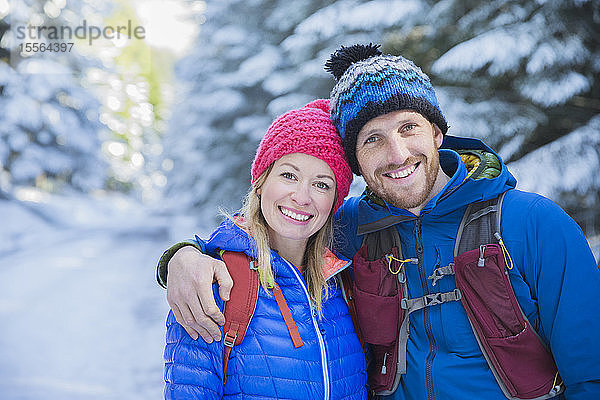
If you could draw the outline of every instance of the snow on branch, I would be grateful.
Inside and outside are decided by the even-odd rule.
[[[556,199],[559,194],[566,191],[584,194],[589,191],[600,191],[600,175],[592,172],[600,170],[600,114],[592,118],[587,125],[579,128],[565,136],[550,143],[525,156],[519,160],[509,164],[509,168],[518,180],[518,189],[532,191]]]
[[[570,71],[557,77],[552,80],[548,79],[542,79],[538,81],[529,81],[521,86],[519,89],[522,95],[530,99],[536,103],[546,107],[558,105],[564,103],[574,96],[590,89],[591,83],[586,77],[574,71]]]
[[[517,69],[522,59],[529,56],[534,50],[540,39],[541,31],[536,29],[536,24],[519,25],[494,29],[455,46],[440,57],[432,66],[432,71],[437,74],[457,72],[472,72],[480,70],[487,66],[488,73],[493,76],[498,76]]]

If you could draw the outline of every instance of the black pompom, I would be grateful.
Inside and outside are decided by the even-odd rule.
[[[344,73],[353,63],[370,58],[371,57],[383,54],[378,49],[381,45],[370,43],[366,45],[359,44],[348,47],[340,46],[342,47],[334,52],[325,64],[325,70],[333,74],[336,80],[339,80]]]

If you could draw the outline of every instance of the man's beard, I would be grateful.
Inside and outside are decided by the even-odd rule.
[[[428,160],[425,156],[421,157],[419,168],[425,168],[425,185],[423,189],[418,192],[402,190],[398,191],[391,188],[387,188],[379,181],[369,182],[372,180],[364,177],[368,186],[378,197],[397,208],[409,210],[413,209],[423,204],[429,197],[437,179],[439,172],[439,156],[437,150],[433,155],[432,159]],[[381,171],[387,171],[396,169],[400,166],[387,166]],[[382,176],[378,169],[375,176]]]

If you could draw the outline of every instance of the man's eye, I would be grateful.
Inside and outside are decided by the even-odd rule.
[[[403,126],[402,125],[401,131],[403,132],[407,132],[414,129],[416,126],[416,124],[412,123],[410,123]]]
[[[368,137],[365,141],[364,144],[372,143],[378,140],[377,136],[372,136]]]

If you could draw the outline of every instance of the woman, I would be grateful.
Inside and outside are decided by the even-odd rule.
[[[290,111],[274,121],[259,145],[252,167],[252,186],[239,217],[227,218],[203,245],[209,254],[218,254],[222,251],[242,252],[256,260],[260,283],[257,304],[243,341],[232,349],[228,360],[226,380],[223,376],[224,341],[210,343],[190,338],[170,311],[167,322],[167,344],[165,350],[165,399],[213,399],[230,398],[257,399],[274,398],[297,399],[366,399],[365,358],[340,288],[333,278],[350,263],[336,258],[326,247],[331,238],[331,222],[333,214],[348,193],[352,175],[344,156],[341,141],[329,119],[328,100],[315,100],[299,110]],[[272,290],[281,290],[301,339],[298,344],[285,320]]]

